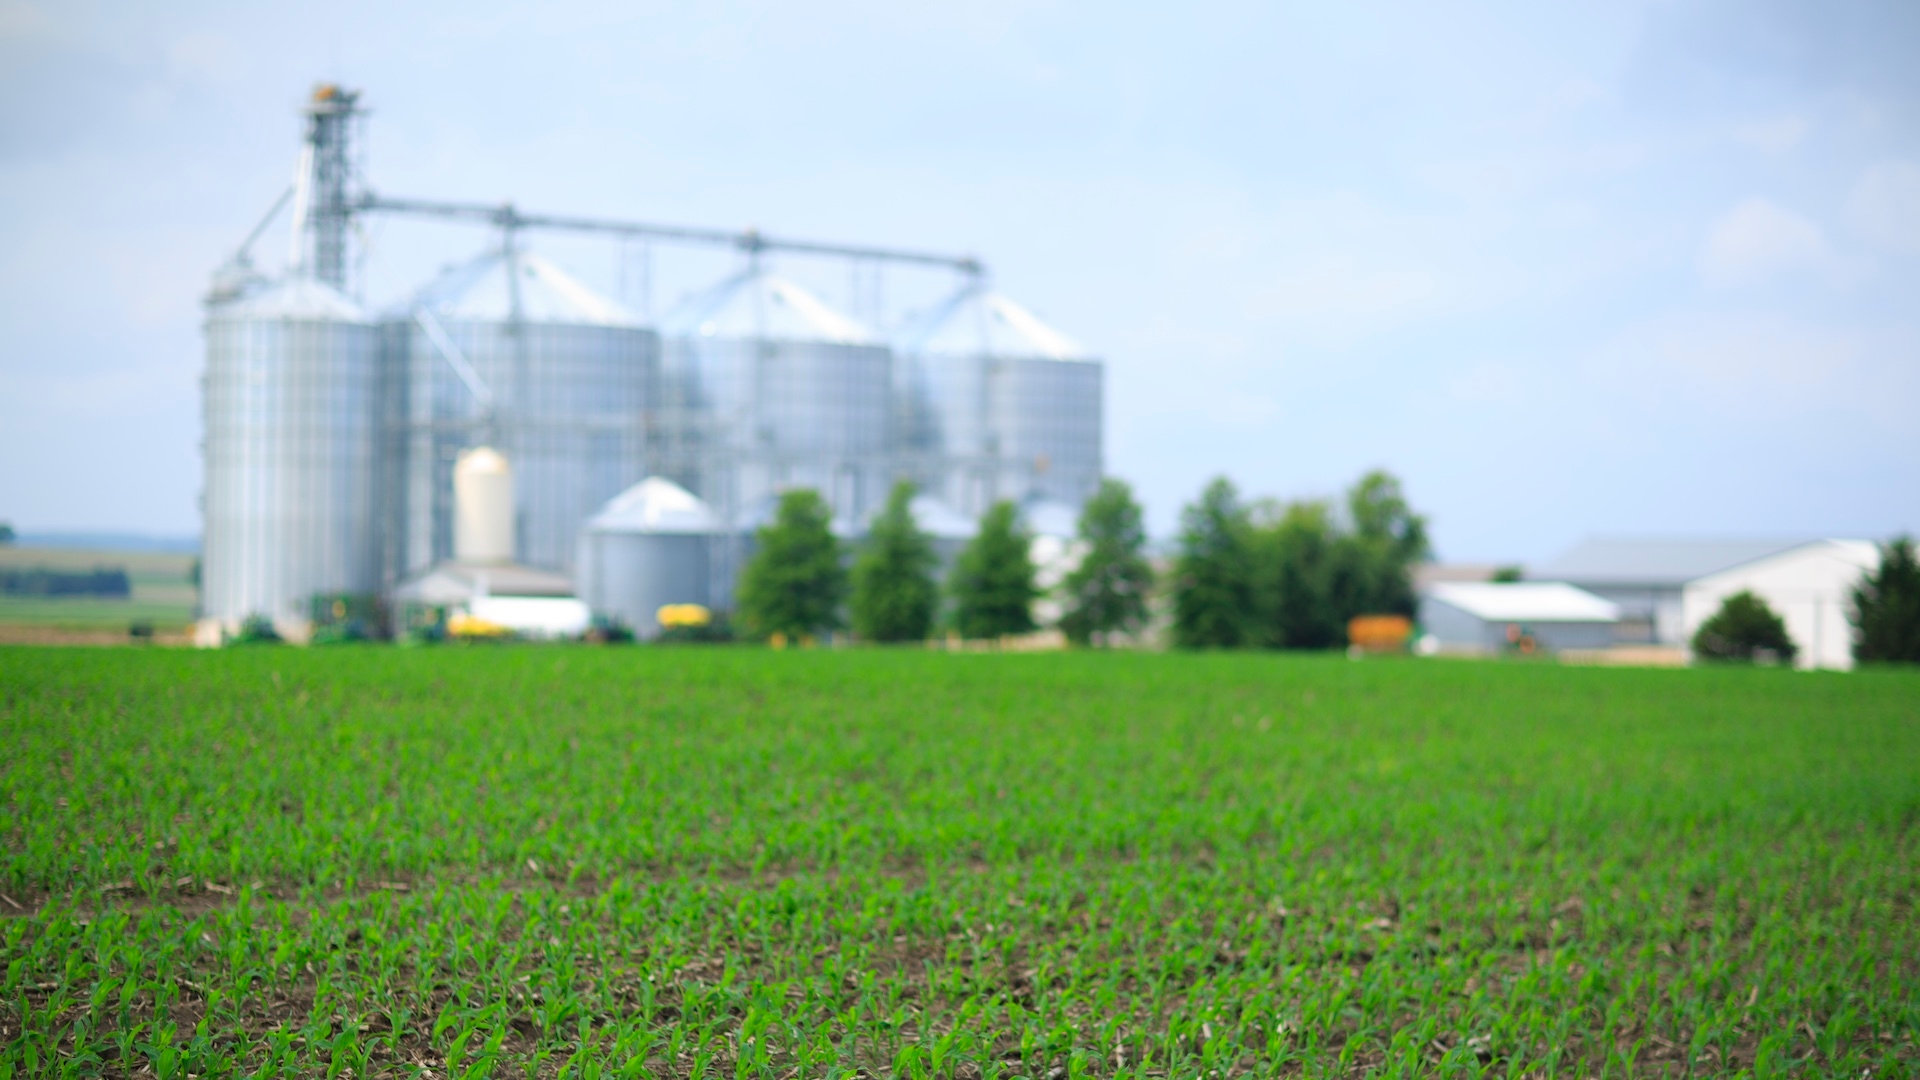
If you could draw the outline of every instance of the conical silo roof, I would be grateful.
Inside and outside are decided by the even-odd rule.
[[[876,344],[873,335],[857,321],[843,314],[800,285],[760,269],[748,269],[688,299],[661,319],[662,334],[692,338],[762,339],[856,345]]]
[[[978,523],[934,496],[922,493],[914,495],[908,505],[917,530],[936,540],[969,540],[978,533]],[[876,507],[866,515],[865,528],[870,531],[874,523],[884,511],[883,507]]]
[[[365,310],[353,300],[332,286],[309,277],[292,277],[254,288],[235,300],[215,306],[213,312],[217,317],[239,319],[286,319],[360,322],[368,319]]]
[[[588,523],[589,531],[605,533],[651,533],[712,534],[722,531],[718,519],[704,501],[678,485],[661,477],[649,477],[608,501]]]
[[[1089,360],[1092,356],[1082,345],[1041,320],[1029,310],[1002,295],[971,284],[921,316],[908,321],[897,336],[899,349],[906,353],[1060,360]]]
[[[505,321],[511,318],[517,288],[520,319],[530,322],[616,326],[640,325],[635,315],[618,303],[599,294],[542,256],[523,251],[506,252],[496,249],[463,264],[449,267],[417,293],[406,309],[423,306],[444,320]]]

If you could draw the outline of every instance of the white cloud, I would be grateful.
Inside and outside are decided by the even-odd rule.
[[[1873,167],[1856,184],[1849,203],[1849,212],[1854,226],[1869,242],[1891,250],[1920,254],[1920,164],[1909,162],[1892,162]]]
[[[1799,269],[1828,267],[1833,262],[1824,235],[1814,223],[1763,198],[1754,197],[1740,203],[1716,219],[1699,259],[1700,272],[1709,286],[1720,288],[1759,283],[1780,273]]]
[[[1795,113],[1770,120],[1757,121],[1739,126],[1732,132],[1736,141],[1771,154],[1782,154],[1795,148],[1810,131],[1812,125],[1803,117]]]

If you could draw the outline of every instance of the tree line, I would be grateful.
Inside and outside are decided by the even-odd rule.
[[[1170,592],[1173,642],[1179,647],[1323,649],[1343,646],[1349,619],[1362,614],[1414,614],[1411,568],[1429,554],[1425,519],[1411,510],[1398,481],[1383,471],[1363,476],[1340,501],[1243,502],[1230,481],[1216,479],[1183,514],[1178,546],[1167,581],[1156,583],[1141,508],[1127,483],[1109,477],[1086,503],[1076,527],[1077,564],[1060,584],[1061,630],[1076,644],[1102,645],[1144,630],[1156,584]],[[942,582],[934,541],[917,527],[912,513],[913,485],[902,481],[851,557],[831,530],[829,508],[817,492],[802,489],[783,494],[772,522],[756,532],[756,549],[740,580],[736,612],[742,629],[753,637],[801,640],[848,628],[862,641],[918,642],[943,629],[967,638],[995,638],[1034,631],[1033,603],[1041,595],[1031,554],[1032,537],[1012,502],[992,506]]]
[[[1127,483],[1109,477],[1083,507],[1076,529],[1078,563],[1059,585],[1060,629],[1077,645],[1103,645],[1142,633],[1150,618],[1149,600],[1158,589],[1166,595],[1172,644],[1181,648],[1331,649],[1346,646],[1348,625],[1358,615],[1416,615],[1413,567],[1431,557],[1426,518],[1412,508],[1398,479],[1385,471],[1366,473],[1338,499],[1245,500],[1229,480],[1216,478],[1181,514],[1181,527],[1165,580],[1158,580],[1148,556],[1143,513]],[[816,491],[799,489],[782,495],[774,521],[756,532],[757,550],[742,574],[737,599],[739,627],[754,638],[800,641],[848,628],[860,640],[885,643],[920,642],[944,630],[971,639],[992,639],[1034,631],[1033,604],[1041,595],[1031,554],[1032,538],[1011,501],[994,504],[943,578],[933,539],[918,528],[912,512],[913,485],[901,482],[863,540],[850,552],[831,531],[829,507]],[[1857,659],[1863,662],[1920,662],[1920,564],[1911,540],[1902,536],[1883,548],[1880,566],[1863,578],[1851,596]],[[1770,656],[1790,662],[1796,649],[1779,616],[1752,594],[1739,594],[1702,626],[1691,644],[1702,659],[1745,661]],[[1518,580],[1517,571],[1503,571],[1495,580]]]
[[[0,569],[0,594],[13,596],[44,597],[88,596],[125,599],[131,595],[131,583],[126,570],[116,567],[97,567],[87,570],[64,570],[40,567],[20,569]]]

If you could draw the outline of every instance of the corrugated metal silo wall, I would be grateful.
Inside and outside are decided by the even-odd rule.
[[[666,604],[712,604],[709,588],[711,540],[707,535],[612,532],[597,533],[590,530],[582,536],[582,576],[580,594],[597,615],[616,617],[642,638],[656,637],[661,629],[656,613]]]
[[[647,424],[659,357],[659,338],[649,329],[595,325],[443,320],[443,327],[494,397],[492,420],[420,327],[405,326],[404,480],[399,544],[406,575],[452,556],[452,469],[460,450],[489,442],[504,452],[514,473],[517,558],[528,565],[571,573],[582,523],[603,503],[647,474]]]
[[[1096,490],[1103,468],[1103,367],[1099,362],[932,354],[912,357],[909,362],[916,374],[908,384],[926,396],[916,409],[928,419],[935,455],[915,472],[923,486],[963,513],[978,516],[994,501],[1036,495],[1078,505]]]
[[[997,438],[1001,465],[999,497],[1016,499],[1034,495],[1079,506],[1097,489],[1102,469],[1102,364],[1089,361],[1065,361],[1021,358],[995,361],[997,369],[989,384],[989,428]]]
[[[674,456],[684,483],[730,520],[765,498],[788,488],[809,487],[820,491],[839,517],[856,518],[883,499],[893,471],[891,380],[892,352],[883,346],[712,338],[677,338],[667,341],[667,367],[679,385],[678,400],[687,417]]]
[[[205,465],[202,608],[206,616],[231,623],[258,614],[283,622],[307,620],[315,593],[373,593],[379,586],[374,497],[377,438],[377,346],[373,325],[316,318],[243,318],[214,311],[207,322],[208,364],[204,383]]]
[[[910,384],[921,399],[908,407],[924,419],[923,450],[915,455],[914,479],[922,488],[963,513],[977,516],[990,500],[995,479],[986,464],[995,450],[986,427],[988,360],[975,356],[921,355],[908,358],[904,365],[915,373]]]

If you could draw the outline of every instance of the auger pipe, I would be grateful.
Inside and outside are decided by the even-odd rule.
[[[747,252],[784,251],[802,254],[939,266],[976,276],[984,274],[985,266],[976,258],[884,248],[779,239],[763,235],[756,230],[732,231],[569,216],[521,213],[512,203],[491,204],[396,198],[366,194],[353,205],[356,212],[392,213],[475,221],[508,230],[530,229],[604,233],[683,242],[733,246]]]

